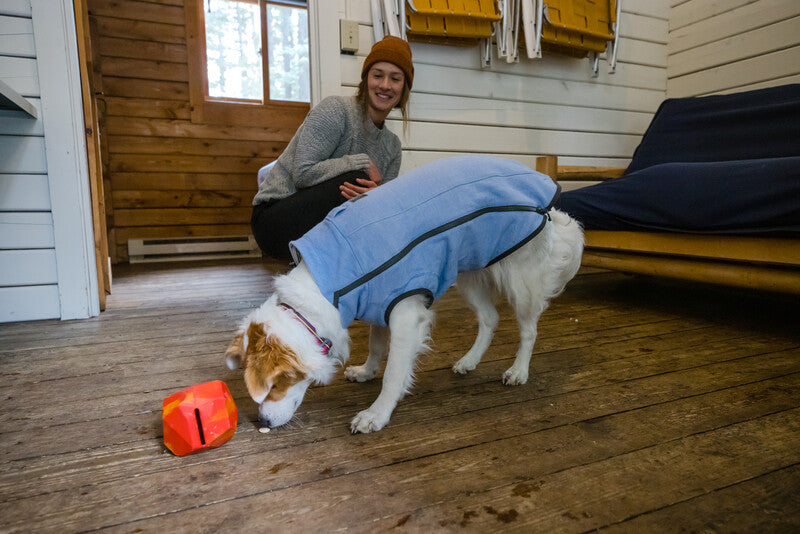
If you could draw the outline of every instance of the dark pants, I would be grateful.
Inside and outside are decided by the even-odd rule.
[[[341,194],[339,187],[346,182],[354,183],[357,178],[369,179],[365,171],[352,171],[308,188],[301,189],[292,195],[283,199],[272,200],[254,206],[251,219],[252,232],[259,246],[264,253],[276,259],[290,259],[288,243],[300,237],[318,223],[322,221],[328,212],[346,200]]]

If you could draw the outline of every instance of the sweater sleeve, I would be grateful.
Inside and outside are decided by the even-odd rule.
[[[348,119],[346,110],[339,100],[328,98],[310,111],[298,135],[293,164],[295,172],[291,178],[298,189],[312,186],[349,171],[358,170],[368,171],[370,158],[367,154],[350,154],[339,157],[332,157],[342,144],[349,144],[355,134],[352,130],[352,125]]]
[[[383,181],[388,181],[393,179],[397,177],[399,173],[400,168],[402,159],[402,150],[398,140],[396,148],[394,152],[394,157],[390,159],[387,165],[386,170],[383,177]]]

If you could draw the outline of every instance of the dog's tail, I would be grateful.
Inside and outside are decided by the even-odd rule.
[[[556,285],[559,289],[556,294],[560,293],[566,285],[576,274],[580,267],[584,244],[584,234],[580,223],[561,211],[552,208],[549,212],[555,238],[552,245],[551,259],[555,264],[552,271],[558,278]]]

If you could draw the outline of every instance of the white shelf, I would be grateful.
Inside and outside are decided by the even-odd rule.
[[[20,110],[25,112],[34,118],[37,118],[37,110],[28,100],[6,84],[0,80],[0,110]]]

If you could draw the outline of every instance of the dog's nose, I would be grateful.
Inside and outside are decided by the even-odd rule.
[[[259,423],[261,427],[265,427],[270,428],[274,425],[271,424],[270,418],[261,416],[259,418]]]

